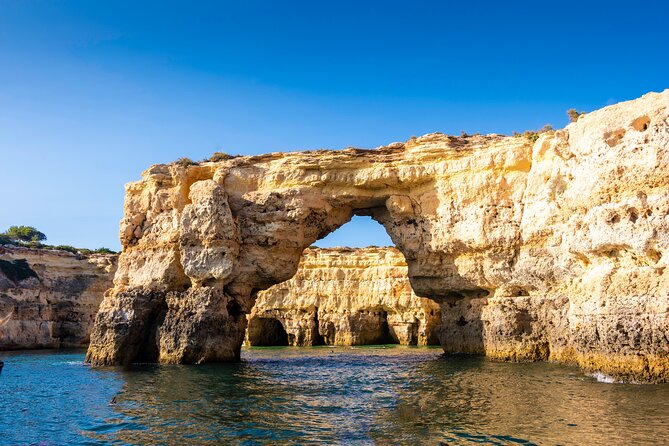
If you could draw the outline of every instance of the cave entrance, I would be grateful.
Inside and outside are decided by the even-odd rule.
[[[249,321],[247,330],[248,341],[250,346],[288,346],[288,335],[281,321],[275,318],[263,317],[252,317]]]

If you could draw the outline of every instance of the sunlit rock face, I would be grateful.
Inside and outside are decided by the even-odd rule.
[[[472,352],[509,360],[558,360],[631,380],[669,381],[667,248],[669,244],[669,117],[669,90],[591,112],[562,130],[545,133],[533,144],[526,138],[495,135],[460,137],[432,134],[376,149],[267,154],[188,166],[174,164],[153,166],[126,189],[125,216],[121,225],[122,252],[113,290],[104,298],[93,332],[87,360],[98,365],[135,361],[192,362],[237,360],[247,319],[259,292],[294,276],[303,250],[357,215],[370,215],[383,225],[406,260],[413,291],[442,305],[441,342],[447,352]]]
[[[0,246],[0,320],[6,322],[0,324],[0,350],[72,347],[82,347],[87,345],[95,316],[105,291],[111,287],[117,259],[117,255],[99,254],[79,256],[63,251],[4,246]]]
[[[255,305],[250,314],[247,340],[250,345],[285,345],[302,346],[325,345],[358,345],[396,343],[404,345],[425,345],[438,344],[437,331],[441,315],[439,304],[431,300],[416,296],[412,291],[408,278],[407,264],[401,253],[395,248],[368,247],[364,248],[308,248],[304,251],[296,274],[289,280],[258,293]]]

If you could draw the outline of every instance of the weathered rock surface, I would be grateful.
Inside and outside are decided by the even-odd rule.
[[[396,248],[308,248],[304,251],[296,274],[289,280],[259,293],[249,317],[247,339],[250,345],[292,345],[296,346],[329,345],[356,345],[394,343],[406,345],[423,345],[438,344],[437,327],[440,322],[441,313],[439,305],[432,300],[418,297],[413,293],[409,282],[407,265],[403,256]]]
[[[97,254],[83,257],[63,251],[6,246],[0,246],[0,318],[8,316],[6,323],[0,325],[0,350],[72,347],[81,347],[87,345],[95,316],[105,291],[112,286],[112,278],[116,268],[117,255]]]
[[[104,299],[94,329],[87,359],[96,365],[135,361],[192,362],[235,360],[239,356],[246,319],[259,291],[293,277],[303,250],[356,215],[370,215],[383,225],[406,259],[412,288],[416,294],[442,304],[442,345],[447,352],[466,351],[511,360],[558,360],[632,380],[669,381],[669,287],[666,255],[669,242],[669,90],[591,112],[562,130],[543,134],[533,145],[525,138],[491,135],[460,138],[434,133],[377,149],[268,154],[186,166],[177,164],[152,166],[137,183],[128,184],[120,238],[124,247],[114,288]]]

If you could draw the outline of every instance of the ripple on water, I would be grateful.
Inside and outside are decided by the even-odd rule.
[[[439,349],[427,348],[268,348],[244,350],[242,363],[198,366],[170,366],[140,365],[127,368],[92,368],[83,364],[83,352],[31,352],[7,353],[0,383],[0,443],[19,444],[46,442],[50,444],[224,444],[442,444],[618,444],[630,439],[651,443],[669,435],[669,386],[638,386],[623,384],[604,386],[574,369],[546,363],[504,364],[473,357],[443,357]]]

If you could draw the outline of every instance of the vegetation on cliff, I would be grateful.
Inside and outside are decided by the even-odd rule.
[[[11,245],[42,249],[50,249],[70,252],[74,254],[87,256],[93,254],[117,254],[113,250],[103,247],[92,250],[85,248],[78,248],[68,245],[51,245],[40,243],[47,240],[46,235],[32,226],[12,226],[0,235],[0,245]]]

